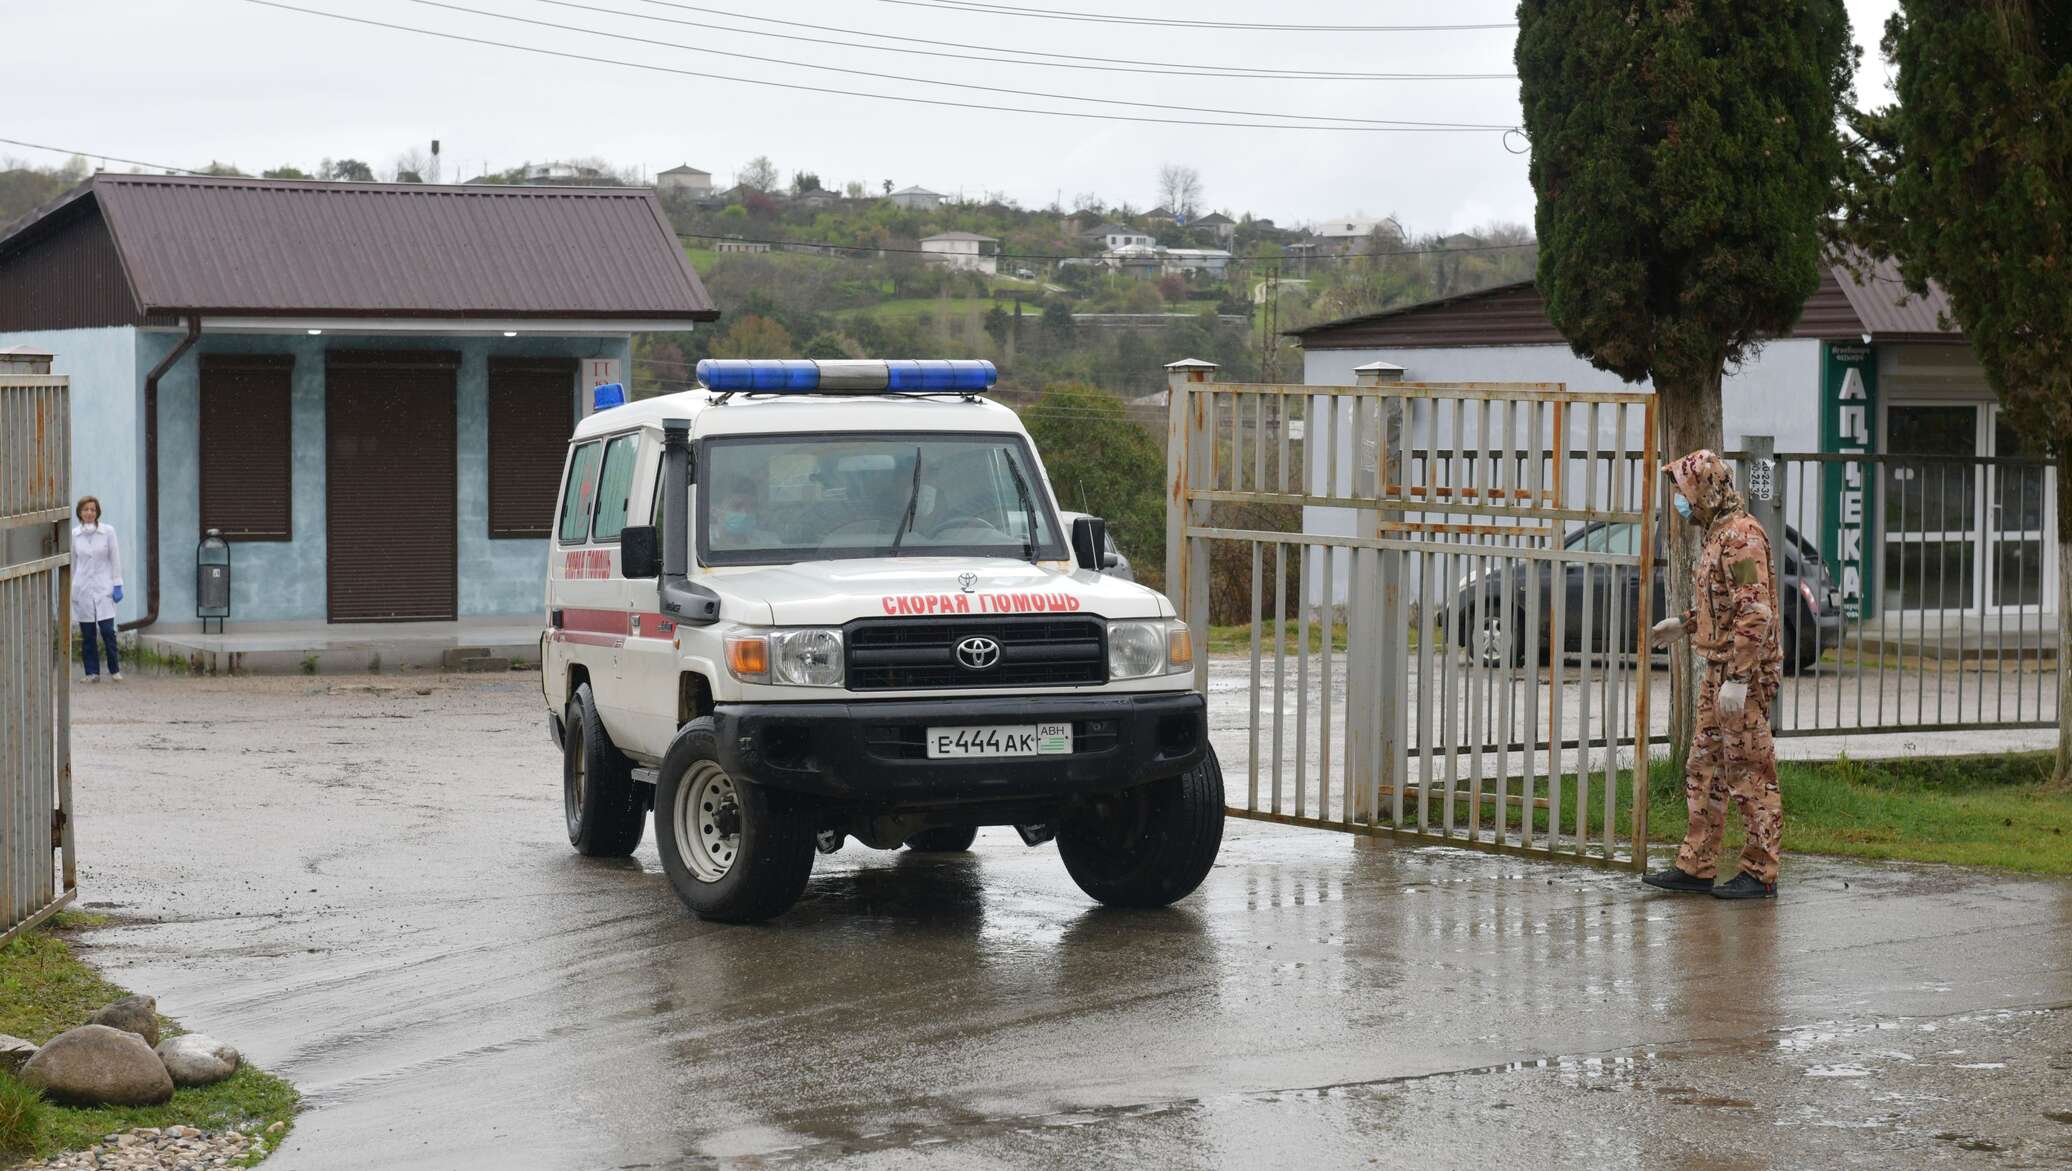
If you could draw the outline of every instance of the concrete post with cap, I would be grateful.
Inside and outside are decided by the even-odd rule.
[[[1398,790],[1404,741],[1401,695],[1388,681],[1407,679],[1407,620],[1404,614],[1404,555],[1400,550],[1374,549],[1354,553],[1348,592],[1348,710],[1364,713],[1364,718],[1348,718],[1348,761],[1351,767],[1357,819],[1370,822],[1378,812],[1380,790]],[[1360,439],[1363,427],[1353,426],[1351,494],[1358,500],[1380,502],[1388,498],[1391,481],[1403,480],[1392,464],[1402,453],[1403,399],[1377,396],[1372,414],[1375,430],[1371,456]],[[1367,390],[1403,380],[1404,368],[1378,360],[1354,368],[1357,386]],[[1353,533],[1357,538],[1378,540],[1385,536],[1383,511],[1379,507],[1354,509]],[[1346,404],[1359,422],[1368,409],[1364,397]]]

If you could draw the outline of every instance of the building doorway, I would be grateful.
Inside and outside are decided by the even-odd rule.
[[[328,618],[333,622],[454,620],[457,611],[456,386],[457,355],[442,353],[334,351],[327,356],[326,381],[328,564]]]
[[[1889,404],[1885,409],[1882,502],[1882,607],[1887,611],[1959,615],[2039,613],[2056,594],[2053,485],[2047,466],[2029,461],[2040,454],[2001,419],[1997,403],[1913,401]]]

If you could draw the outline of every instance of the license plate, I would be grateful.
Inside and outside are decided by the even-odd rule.
[[[932,759],[967,757],[1017,757],[1071,754],[1073,741],[1072,725],[1067,722],[1027,725],[931,727],[927,729],[927,756]]]
[[[1829,612],[1834,612],[1839,610],[1840,606],[1840,596],[1838,591],[1829,591],[1827,594],[1826,607]]]

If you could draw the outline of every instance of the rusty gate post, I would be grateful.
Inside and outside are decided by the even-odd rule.
[[[1197,359],[1186,359],[1166,365],[1168,371],[1166,589],[1181,617],[1194,628],[1198,647],[1207,647],[1209,546],[1205,541],[1188,536],[1189,527],[1205,527],[1210,519],[1208,502],[1195,500],[1194,493],[1208,489],[1214,463],[1213,438],[1205,424],[1209,383],[1213,383],[1218,365]],[[1206,695],[1208,668],[1207,653],[1195,654],[1195,688]]]
[[[1396,760],[1401,750],[1402,704],[1408,693],[1389,684],[1390,672],[1407,669],[1403,614],[1402,552],[1398,550],[1375,549],[1353,554],[1348,591],[1347,688],[1348,778],[1354,797],[1352,820],[1370,822],[1377,816],[1381,791],[1398,786]],[[1401,448],[1401,399],[1375,397],[1373,450],[1371,462],[1360,438],[1366,406],[1356,399],[1351,408],[1355,411],[1352,496],[1376,506],[1354,510],[1353,537],[1377,541],[1384,536],[1384,513],[1377,505],[1390,494],[1391,454]],[[1358,387],[1375,388],[1403,379],[1403,367],[1379,361],[1354,368]]]

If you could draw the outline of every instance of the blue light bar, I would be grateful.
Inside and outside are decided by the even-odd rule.
[[[698,381],[708,389],[727,392],[775,392],[868,393],[880,391],[973,393],[991,388],[998,378],[994,364],[985,360],[820,361],[793,359],[704,359],[696,367]]]
[[[986,360],[887,360],[888,389],[904,391],[975,391],[989,389],[994,385],[997,375],[993,364]]]
[[[605,383],[593,387],[593,411],[602,411],[622,405],[626,402],[625,387],[620,383]]]

